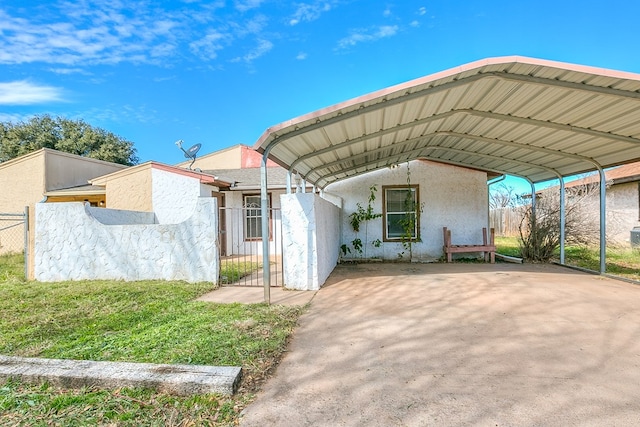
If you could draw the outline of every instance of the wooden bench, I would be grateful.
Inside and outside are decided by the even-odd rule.
[[[489,241],[487,241],[487,228],[482,228],[483,236],[483,245],[453,245],[451,242],[451,230],[448,230],[447,227],[443,227],[444,244],[443,248],[448,263],[452,262],[452,253],[459,253],[482,252],[484,253],[485,262],[495,263],[495,254],[496,248],[494,242],[495,233],[493,228],[490,229],[490,234]]]

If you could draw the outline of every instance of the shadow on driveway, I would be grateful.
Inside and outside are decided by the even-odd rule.
[[[339,265],[323,288],[317,292],[309,310],[302,318],[284,359],[255,402],[244,411],[241,426],[333,426],[520,425],[637,425],[640,419],[640,287],[634,285],[553,265],[476,264],[395,264]]]

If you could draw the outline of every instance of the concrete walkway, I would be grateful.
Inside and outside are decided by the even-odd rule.
[[[264,293],[264,287],[248,286],[231,286],[223,286],[198,298],[198,301],[214,302],[227,304],[232,303],[255,304],[265,302]],[[270,290],[270,304],[281,305],[305,305],[312,301],[316,293],[315,291],[302,291],[288,290],[281,287],[272,287]]]
[[[254,403],[244,410],[241,426],[438,426],[442,425],[505,426],[590,426],[637,425],[640,421],[640,286],[550,265],[462,264],[370,264],[338,266],[323,289],[318,291],[294,335],[289,351]]]

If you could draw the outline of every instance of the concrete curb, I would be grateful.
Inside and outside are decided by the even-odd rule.
[[[212,393],[232,395],[236,390],[241,377],[241,367],[223,367],[200,365],[184,365],[96,361],[28,358],[8,356],[0,356],[0,380],[16,379],[33,384],[48,382],[54,385],[67,388],[96,387],[103,388],[136,387],[150,388],[165,393],[184,396],[189,395]]]

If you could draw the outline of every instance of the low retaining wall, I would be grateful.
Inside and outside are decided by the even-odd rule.
[[[83,203],[53,203],[36,205],[35,246],[35,280],[47,282],[70,280],[184,280],[190,282],[217,282],[219,272],[218,220],[216,199],[212,198],[199,198],[191,218],[179,224],[153,224],[153,214],[102,209],[98,212]]]

